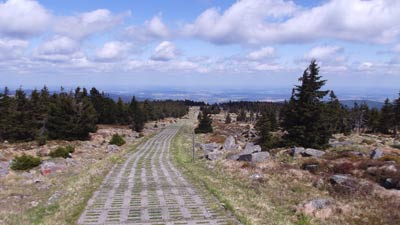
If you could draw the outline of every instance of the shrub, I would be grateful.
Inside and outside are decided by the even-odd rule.
[[[11,165],[11,169],[16,170],[27,170],[35,167],[41,164],[41,160],[39,157],[35,157],[23,154],[22,156],[16,156],[12,161]]]
[[[70,157],[70,153],[72,153],[76,150],[75,149],[73,146],[69,145],[65,147],[59,147],[55,150],[49,153],[49,156],[53,158],[62,157],[62,158],[66,158]]]
[[[397,163],[398,164],[400,164],[400,156],[396,155],[384,155],[383,157],[378,160],[383,161],[393,161]]]
[[[361,143],[361,144],[365,144],[370,145],[375,144],[375,141],[374,140],[364,139],[363,139]]]
[[[124,145],[126,143],[124,139],[119,135],[118,134],[114,134],[111,139],[109,143],[110,144],[120,146]]]
[[[344,174],[348,174],[352,172],[351,171],[355,169],[355,167],[352,163],[348,162],[344,162],[339,164],[334,165],[333,170],[334,173]]]

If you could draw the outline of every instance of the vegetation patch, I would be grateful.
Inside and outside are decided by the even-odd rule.
[[[109,143],[109,144],[114,145],[121,146],[125,144],[126,142],[123,138],[123,137],[118,134],[114,134],[111,139]]]
[[[53,158],[59,158],[57,157],[64,158],[69,158],[71,153],[72,154],[75,150],[75,148],[73,146],[69,145],[65,147],[63,147],[61,146],[54,150],[49,153],[49,156]]]
[[[41,159],[37,157],[35,157],[28,155],[23,154],[22,156],[18,156],[13,159],[11,165],[11,169],[16,170],[26,170],[31,169],[41,164]]]

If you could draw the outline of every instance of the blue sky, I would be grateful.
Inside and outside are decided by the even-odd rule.
[[[0,2],[0,85],[13,87],[70,86],[97,86],[117,89],[121,87],[143,88],[148,87],[177,87],[189,89],[219,88],[224,89],[254,89],[292,87],[312,58],[316,58],[321,68],[321,74],[328,80],[328,88],[349,89],[374,89],[400,90],[400,1],[384,0],[323,0],[319,1],[305,0],[242,0],[238,1],[216,0],[170,0],[142,1],[102,0],[98,1],[8,0]]]

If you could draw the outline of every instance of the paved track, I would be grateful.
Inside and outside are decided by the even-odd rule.
[[[171,163],[169,151],[171,139],[175,136],[179,129],[179,126],[170,126],[140,146],[136,152],[128,154],[125,163],[114,165],[114,167],[105,178],[100,188],[93,195],[80,218],[78,224],[96,225],[103,224],[139,224],[146,225],[150,224],[167,225],[178,224],[182,225],[187,224],[193,225],[202,224],[228,224],[230,220],[219,206],[214,198],[200,191],[191,185]]]

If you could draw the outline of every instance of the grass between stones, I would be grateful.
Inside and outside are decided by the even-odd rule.
[[[59,177],[54,177],[52,182],[54,185],[49,192],[49,189],[41,196],[42,202],[37,206],[17,214],[7,215],[6,222],[8,224],[17,224],[21,225],[30,224],[38,224],[61,225],[76,224],[79,217],[93,193],[100,185],[104,177],[105,177],[115,164],[121,163],[125,160],[124,157],[128,152],[136,151],[137,146],[151,138],[154,135],[150,135],[137,142],[117,153],[108,155],[103,159],[93,164],[89,163],[82,168],[79,173],[68,177],[64,174]],[[59,193],[60,197],[49,204],[47,200],[56,192]]]

